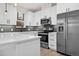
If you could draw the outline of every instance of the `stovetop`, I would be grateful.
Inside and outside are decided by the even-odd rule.
[[[44,33],[55,32],[52,30],[44,30],[40,32],[37,33]]]

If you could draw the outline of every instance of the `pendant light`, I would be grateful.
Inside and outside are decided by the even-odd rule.
[[[14,5],[16,8],[17,4],[17,3],[15,3]]]
[[[7,15],[7,3],[5,3],[5,15]]]

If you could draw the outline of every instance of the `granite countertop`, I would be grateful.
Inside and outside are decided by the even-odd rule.
[[[0,33],[0,44],[15,43],[16,42],[28,41],[38,39],[40,38],[40,36],[28,35],[28,34],[24,32],[25,33],[21,32],[11,32],[7,33]]]

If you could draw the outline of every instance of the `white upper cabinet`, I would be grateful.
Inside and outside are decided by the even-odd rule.
[[[26,12],[24,16],[24,26],[40,26],[40,12],[34,12],[36,13],[30,12]]]
[[[15,7],[12,5],[7,4],[7,14],[5,14],[5,5],[6,4],[2,3],[0,5],[0,24],[15,25],[16,25],[17,16],[17,12],[16,7]]]
[[[8,5],[7,13],[8,11],[7,15],[7,19],[6,20],[7,24],[14,25],[16,25],[17,17],[17,11],[16,7],[15,7],[12,5]],[[10,23],[8,23],[9,20]]]
[[[40,11],[33,13],[34,12],[29,12],[29,11],[25,13],[24,18],[24,26],[30,26],[28,25],[33,26],[41,26],[41,19],[45,17],[46,15],[47,18],[51,17],[51,21],[52,25],[56,25],[57,20],[56,17],[57,6],[52,6],[54,7],[50,7],[43,9]]]
[[[57,14],[66,12],[67,5],[64,3],[57,3]]]
[[[57,6],[52,6],[54,7],[51,7],[50,13],[51,21],[52,25],[56,25],[57,23],[57,15],[56,14],[57,10]]]
[[[5,20],[4,16],[5,14],[4,15],[5,9],[5,5],[2,3],[0,3],[0,24],[3,24]]]
[[[79,3],[58,3],[57,6],[57,14],[62,13],[68,12],[71,11],[78,10],[79,8]],[[69,10],[68,11],[68,9],[69,9]]]
[[[51,23],[52,25],[56,25],[56,20],[57,22],[56,16],[57,6],[53,6],[51,7],[50,7],[40,11],[40,19],[44,18],[46,15],[47,18],[51,17]]]
[[[34,21],[35,16],[34,13],[28,11],[28,13],[27,11],[24,15],[24,26],[34,26],[35,24],[34,25],[35,19]]]
[[[24,26],[29,25],[28,17],[28,13],[27,11],[24,15]]]
[[[79,10],[79,3],[68,3],[67,5],[69,9],[69,11],[78,10]]]
[[[24,26],[30,26],[31,24],[30,25],[31,21],[31,13],[30,12],[26,12],[24,15]]]
[[[34,21],[36,26],[41,26],[41,20],[40,22],[41,17],[40,12],[36,12],[35,14],[35,18]]]

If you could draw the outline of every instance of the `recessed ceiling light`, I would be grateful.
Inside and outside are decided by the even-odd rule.
[[[14,5],[16,8],[17,4],[17,3],[15,3]]]

